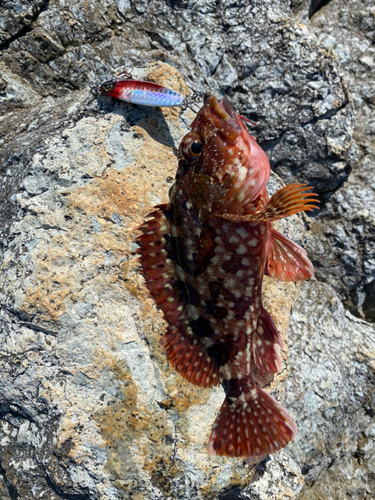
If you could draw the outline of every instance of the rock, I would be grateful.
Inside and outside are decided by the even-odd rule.
[[[102,96],[82,109],[82,97],[75,102],[62,97],[55,104],[60,110],[70,106],[71,122],[56,113],[42,145],[29,156],[31,164],[14,199],[18,212],[10,228],[1,266],[0,367],[3,375],[0,381],[0,462],[10,495],[28,499],[88,498],[112,499],[225,498],[238,488],[248,498],[272,499],[283,493],[294,498],[302,487],[302,477],[298,469],[282,451],[255,472],[240,460],[209,456],[206,448],[212,424],[223,399],[223,388],[200,389],[183,380],[168,364],[159,342],[166,327],[140,276],[133,240],[139,225],[155,204],[166,202],[177,166],[175,151],[195,113],[188,110],[180,120],[177,110],[137,107]],[[297,295],[297,286],[292,283],[276,283],[269,279],[265,282],[264,301],[285,339],[290,309]],[[148,70],[148,78],[186,94],[188,89],[176,71],[168,65],[152,64]],[[301,244],[305,236],[304,221],[294,216],[281,224],[280,229]],[[267,385],[282,401],[289,366],[285,352],[283,356],[283,372]],[[273,191],[282,185],[274,174],[269,188]]]
[[[297,464],[283,451],[270,456],[258,466],[257,470],[254,475],[252,483],[242,491],[238,491],[236,496],[229,497],[224,496],[221,500],[243,499],[258,500],[268,497],[273,500],[277,500],[281,498],[296,498],[301,490],[304,482],[303,477]]]
[[[338,0],[322,6],[311,18],[311,27],[324,47],[336,55],[343,69],[344,80],[349,89],[356,113],[355,145],[353,145],[353,157],[356,161],[352,172],[342,187],[333,193],[325,207],[314,220],[309,248],[318,278],[332,285],[344,301],[345,305],[351,312],[372,322],[375,322],[375,245],[374,241],[375,221],[375,186],[372,172],[375,161],[374,116],[375,105],[373,79],[374,69],[373,62],[375,50],[375,9],[372,0]],[[309,2],[304,2],[305,14]]]
[[[374,18],[372,1],[254,0],[250,3],[216,2],[131,2],[124,0],[44,2],[7,0],[0,8],[0,239],[0,252],[4,255],[6,286],[2,290],[4,328],[0,333],[9,343],[0,360],[13,389],[4,406],[4,417],[15,433],[22,422],[21,437],[5,435],[6,462],[1,470],[11,498],[13,483],[27,499],[33,482],[38,485],[37,493],[49,499],[70,495],[79,498],[114,498],[122,488],[142,484],[132,497],[140,499],[146,490],[165,496],[168,487],[192,496],[213,494],[221,498],[269,498],[272,476],[280,465],[280,488],[275,495],[297,496],[301,486],[299,473],[291,474],[281,453],[259,467],[258,473],[265,469],[264,482],[249,483],[252,472],[240,464],[219,463],[217,476],[202,457],[209,424],[198,430],[200,442],[188,444],[185,456],[172,461],[170,449],[181,449],[190,438],[185,413],[179,424],[172,420],[188,407],[189,419],[196,405],[212,419],[222,396],[203,396],[183,385],[182,402],[173,390],[175,382],[157,345],[164,326],[132,270],[131,233],[151,205],[160,202],[173,181],[175,162],[172,150],[187,127],[172,113],[128,108],[100,98],[99,107],[86,105],[88,82],[112,73],[119,65],[140,66],[152,61],[164,61],[179,69],[190,86],[227,94],[238,112],[259,123],[255,133],[271,159],[272,167],[287,182],[310,182],[320,194],[323,208],[313,218],[309,250],[319,279],[333,286],[351,312],[374,322],[373,183],[371,173],[374,160],[373,105]],[[361,421],[357,424],[342,410],[342,419],[355,442],[350,452],[347,437],[340,446],[341,428],[329,412],[303,413],[298,428],[307,445],[302,449],[300,440],[291,452],[306,476],[308,487],[301,491],[302,498],[335,497],[335,490],[364,498],[371,484],[371,435],[362,430],[368,421],[355,409]],[[125,207],[119,186],[133,183],[126,170],[136,164],[149,187],[148,164],[160,170],[162,149],[169,174],[148,193],[145,186],[138,212],[125,220],[121,212]],[[122,462],[130,445],[123,433],[131,421],[130,441],[140,429],[154,430],[159,440],[163,421],[168,435],[160,452],[141,462],[145,474],[140,477],[136,461]],[[146,404],[138,395],[147,393],[131,370],[129,347],[140,347],[147,367],[158,366],[147,373],[156,394],[171,394],[172,408],[156,397]],[[309,372],[293,358],[290,365],[296,367],[287,385],[278,377],[271,389],[282,399],[289,395],[289,387],[303,398],[309,389]],[[271,287],[267,300],[277,306],[273,311],[285,333],[293,293],[286,287],[274,302]],[[349,323],[338,297],[324,285],[319,293],[339,300],[331,322],[358,328],[352,316]],[[148,409],[140,425],[123,401],[135,401]],[[295,315],[302,308],[309,329],[309,315],[317,320],[313,299],[305,309],[303,299],[293,307]],[[300,240],[305,238],[299,221],[284,229]],[[66,384],[73,403],[60,402],[59,382]],[[343,394],[352,394],[359,378],[344,379]],[[344,345],[352,359],[358,346],[357,334]],[[287,406],[295,418],[301,410],[301,402],[292,397]],[[88,345],[91,338],[104,346],[104,355],[94,359],[95,347]],[[94,399],[103,389],[102,413],[98,421]],[[149,160],[138,155],[146,146],[158,149]],[[128,344],[121,337],[134,331],[141,336]],[[135,326],[121,327],[122,320],[135,314]],[[126,200],[137,206],[141,187]],[[303,330],[293,333],[297,346],[306,337]],[[96,382],[87,378],[87,368],[93,366]],[[148,424],[161,408],[160,424]],[[335,445],[345,454],[340,462],[333,451]],[[158,457],[168,457],[165,465],[155,469]],[[319,347],[323,330],[320,326],[314,341]],[[361,370],[371,370],[371,362],[365,357]],[[123,314],[124,295],[131,312]],[[342,464],[349,480],[337,472]],[[211,488],[219,476],[220,491]],[[127,485],[119,486],[125,469]],[[16,471],[10,464],[27,464]],[[23,386],[29,375],[34,385]],[[355,108],[358,126],[353,133]],[[144,299],[149,310],[141,314]],[[160,374],[167,373],[168,386]],[[320,423],[315,435],[315,417]]]
[[[138,66],[153,60],[163,60],[177,67],[193,85],[220,95],[227,93],[238,111],[258,123],[257,137],[268,153],[274,170],[288,183],[293,180],[311,183],[324,199],[346,179],[353,163],[351,144],[353,124],[352,104],[342,80],[342,72],[330,50],[326,50],[304,24],[290,18],[289,2],[265,0],[234,4],[228,0],[217,3],[210,0],[192,7],[189,2],[169,3],[113,1],[89,2],[68,0],[62,5],[50,2],[41,10],[30,29],[14,38],[1,58],[9,70],[26,81],[39,96],[61,96],[86,85],[91,80],[103,77],[121,65]]]
[[[11,497],[9,496],[9,492],[6,481],[4,479],[2,475],[0,475],[0,493],[2,500],[11,500]],[[0,470],[0,474],[4,474],[4,470]],[[9,485],[11,483],[8,483],[8,487]]]
[[[22,2],[15,0],[5,0],[0,8],[0,16],[1,20],[0,29],[0,48],[5,47],[15,39],[23,35],[27,29],[30,29],[32,23],[46,7],[48,3],[46,0],[27,0]]]
[[[293,408],[299,433],[294,441],[285,450],[301,466],[306,484],[298,498],[305,500],[352,498],[356,500],[373,498],[375,487],[374,469],[375,457],[375,429],[374,425],[375,405],[375,329],[373,325],[355,317],[350,312],[346,312],[336,292],[329,285],[313,280],[302,284],[299,297],[291,316],[289,331],[289,345],[290,374],[286,382],[286,403],[288,408]]]

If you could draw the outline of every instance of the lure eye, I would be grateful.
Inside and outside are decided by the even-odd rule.
[[[108,92],[112,90],[114,86],[114,82],[110,81],[107,81],[100,86],[100,90],[105,91],[103,92]]]
[[[196,133],[189,133],[182,141],[180,147],[180,153],[188,160],[192,161],[196,161],[200,156],[203,150],[203,142],[200,136]]]

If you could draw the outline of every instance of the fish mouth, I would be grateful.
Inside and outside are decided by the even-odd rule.
[[[208,98],[206,105],[208,105],[208,113],[217,128],[226,139],[232,142],[236,140],[241,133],[242,128],[238,118],[231,104],[225,97],[219,102],[214,95],[213,97]]]

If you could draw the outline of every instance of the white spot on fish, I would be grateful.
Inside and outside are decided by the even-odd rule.
[[[193,320],[197,320],[199,317],[198,311],[196,307],[193,305],[189,304],[188,303],[187,308]]]
[[[242,244],[240,245],[239,246],[236,251],[237,254],[241,255],[245,254],[247,250],[246,251],[246,246]],[[244,258],[243,260],[242,258],[242,264],[243,262]]]
[[[229,243],[239,243],[240,240],[235,236],[233,234],[229,239]]]
[[[248,236],[248,232],[242,227],[240,227],[236,229],[236,231],[242,238],[246,238]]]
[[[243,181],[246,177],[248,172],[247,168],[246,168],[242,166],[242,167],[239,168],[238,180]],[[238,160],[237,161],[239,164]],[[233,163],[235,163],[234,161]]]

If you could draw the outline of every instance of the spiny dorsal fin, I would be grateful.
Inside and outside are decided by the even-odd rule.
[[[193,384],[203,387],[209,387],[220,384],[221,378],[217,364],[209,355],[201,339],[194,335],[189,326],[190,318],[179,287],[179,279],[176,273],[175,263],[172,258],[172,254],[170,242],[171,228],[169,217],[169,205],[160,205],[149,216],[154,218],[146,222],[138,228],[144,233],[135,240],[141,245],[139,250],[142,267],[142,271],[149,289],[157,304],[163,312],[165,318],[169,325],[166,333],[162,339],[162,345],[165,349],[169,360],[176,370],[186,379]]]

